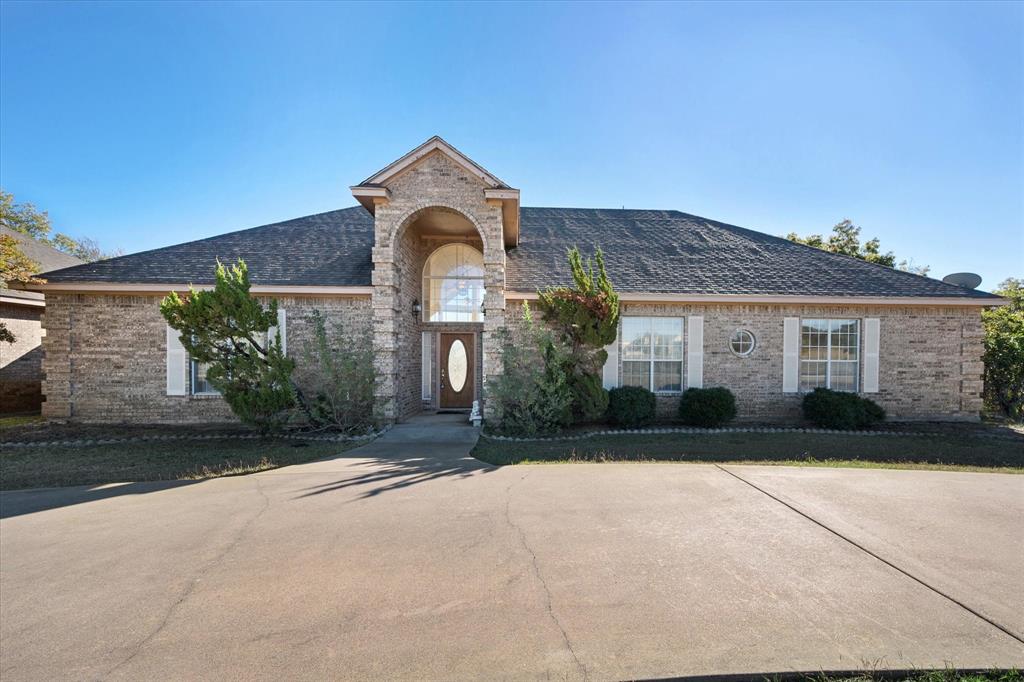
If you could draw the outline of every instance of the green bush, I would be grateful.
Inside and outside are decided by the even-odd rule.
[[[519,437],[554,434],[572,423],[574,396],[565,367],[572,361],[569,350],[555,338],[552,331],[534,326],[528,305],[524,304],[527,342],[515,342],[505,330],[503,348],[503,373],[488,383],[488,390],[494,405],[495,419],[487,424],[495,433]]]
[[[627,386],[612,389],[608,393],[609,397],[607,415],[609,421],[613,424],[628,428],[635,428],[647,425],[654,421],[656,413],[656,397],[651,391],[640,387]]]
[[[690,388],[683,393],[679,406],[679,415],[682,421],[687,425],[711,428],[719,427],[735,418],[737,412],[735,397],[731,391],[723,387],[713,388]]]
[[[296,384],[306,397],[309,405],[308,420],[312,426],[339,430],[347,433],[360,434],[372,430],[375,424],[374,413],[374,392],[376,372],[373,360],[372,341],[369,333],[349,334],[338,323],[332,334],[328,334],[326,323],[320,311],[315,308],[312,312],[313,337],[303,348],[303,363],[296,373]]]
[[[589,422],[598,421],[606,414],[609,400],[607,391],[602,384],[602,378],[596,375],[584,374],[569,377],[570,387],[573,397],[573,419],[577,422]]]
[[[217,261],[214,289],[198,290],[191,287],[188,296],[182,297],[175,291],[160,301],[160,310],[168,325],[179,332],[180,341],[191,358],[209,365],[205,378],[223,397],[234,413],[244,422],[265,433],[279,430],[289,421],[294,405],[302,403],[302,395],[290,378],[296,364],[284,354],[280,332],[271,338],[268,331],[277,324],[277,301],[273,299],[265,306],[250,294],[250,281],[245,263],[241,259],[229,269]]]
[[[885,419],[884,409],[872,401],[852,393],[834,391],[823,388],[818,388],[804,396],[802,405],[804,417],[819,427],[829,429],[846,430],[867,428]]]

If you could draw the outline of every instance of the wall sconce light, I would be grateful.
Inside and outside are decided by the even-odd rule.
[[[414,299],[412,306],[412,311],[414,318],[418,318],[422,310],[422,307],[418,299]]]

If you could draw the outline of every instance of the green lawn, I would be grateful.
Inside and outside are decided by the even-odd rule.
[[[562,461],[651,461],[716,462],[800,465],[986,471],[1024,473],[1024,438],[942,434],[915,436],[863,436],[797,433],[744,433],[678,434],[628,434],[595,436],[587,439],[528,442],[511,442],[481,438],[473,453],[476,458],[491,464],[511,464]]]
[[[0,490],[27,488],[109,483],[116,482],[207,478],[248,473],[320,459],[356,446],[361,442],[318,442],[267,438],[258,440],[237,440],[233,439],[122,443],[84,447],[38,447],[0,448]]]
[[[1022,682],[1024,678],[1017,669],[998,669],[979,671],[960,671],[953,669],[945,670],[925,670],[897,673],[881,671],[847,675],[839,675],[827,673],[819,673],[814,675],[796,676],[790,675],[785,677],[800,679],[804,682],[944,682]],[[781,680],[783,676],[766,676],[764,681]]]

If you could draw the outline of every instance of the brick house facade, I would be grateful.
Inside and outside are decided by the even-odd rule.
[[[801,394],[816,384],[856,391],[877,400],[894,419],[977,420],[981,406],[981,308],[1002,303],[998,297],[809,248],[763,234],[673,211],[524,208],[516,191],[436,136],[352,189],[358,206],[46,274],[44,415],[59,419],[124,422],[200,422],[232,419],[221,398],[197,391],[197,373],[159,314],[159,299],[169,291],[211,284],[214,261],[247,260],[256,296],[277,298],[282,312],[278,323],[290,354],[301,363],[301,350],[310,339],[313,309],[373,349],[377,374],[376,407],[384,422],[398,421],[424,410],[467,409],[477,400],[488,417],[487,383],[502,372],[502,330],[522,331],[522,303],[535,298],[538,288],[568,283],[565,248],[604,249],[610,276],[622,300],[620,332],[603,373],[605,386],[645,385],[658,393],[660,411],[672,416],[681,391],[690,386],[727,386],[736,394],[741,419],[772,421],[797,419]]]

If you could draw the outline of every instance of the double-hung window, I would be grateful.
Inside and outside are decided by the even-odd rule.
[[[803,319],[801,325],[800,368],[800,389],[806,391],[821,387],[842,391],[855,392],[859,390],[859,367],[860,321],[856,319]]]
[[[622,317],[622,385],[643,387],[657,393],[679,393],[682,389],[683,363],[683,318],[637,317]]]
[[[191,358],[191,393],[194,395],[218,395],[219,391],[210,384],[206,378],[206,374],[209,367],[209,363],[203,363]]]

